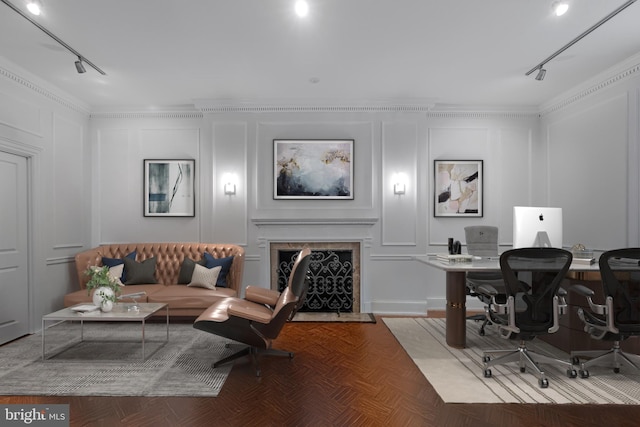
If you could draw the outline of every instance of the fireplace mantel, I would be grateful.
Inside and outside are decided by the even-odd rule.
[[[293,225],[359,225],[372,226],[377,223],[378,218],[297,218],[255,218],[251,221],[259,227],[264,226]]]
[[[360,258],[358,275],[360,285],[359,295],[355,294],[355,306],[359,305],[361,309],[369,309],[368,302],[368,295],[369,291],[366,287],[367,277],[369,273],[368,264],[370,260],[370,249],[373,241],[372,232],[379,219],[374,217],[342,218],[311,218],[307,217],[291,218],[266,218],[253,218],[252,221],[258,228],[257,242],[261,252],[260,272],[262,277],[271,277],[271,245],[275,243],[308,243],[321,244],[352,242],[360,246],[359,254]]]

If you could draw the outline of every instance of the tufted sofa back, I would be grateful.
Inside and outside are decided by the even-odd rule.
[[[136,251],[136,261],[140,262],[156,256],[156,278],[158,283],[166,285],[177,284],[180,269],[185,256],[197,262],[204,257],[204,251],[216,258],[234,257],[233,262],[227,280],[228,287],[239,291],[241,287],[244,264],[244,249],[240,246],[232,244],[192,243],[129,243],[104,245],[78,253],[75,258],[77,273],[81,289],[85,289],[88,278],[84,273],[89,266],[102,266],[102,257],[115,258],[123,258],[131,252]]]

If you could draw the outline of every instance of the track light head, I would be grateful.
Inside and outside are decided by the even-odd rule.
[[[83,64],[82,63],[82,59],[79,55],[77,62],[76,60],[75,65],[77,72],[81,74],[86,72],[86,70]]]
[[[539,70],[535,78],[536,80],[541,81],[543,80],[546,74],[546,70],[540,66]]]

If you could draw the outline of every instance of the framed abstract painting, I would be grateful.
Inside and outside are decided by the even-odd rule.
[[[149,217],[195,217],[195,160],[190,159],[182,160],[156,160],[144,159],[144,216]]]
[[[483,160],[434,160],[434,217],[483,217]]]
[[[353,140],[274,140],[274,199],[354,199],[353,186]]]

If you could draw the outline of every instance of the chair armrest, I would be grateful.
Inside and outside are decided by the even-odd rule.
[[[594,293],[594,291],[590,289],[583,285],[577,284],[576,285],[572,285],[569,289],[571,290],[569,291],[575,292],[585,297],[593,297]]]
[[[245,290],[245,299],[256,303],[269,305],[274,307],[277,302],[280,295],[280,292],[274,290],[253,286],[247,286]]]
[[[567,295],[567,291],[564,288],[560,287],[559,286],[557,293],[557,295],[561,297],[565,297]],[[578,286],[582,286],[580,285],[575,285]]]
[[[238,317],[252,321],[254,321],[265,324],[269,323],[272,317],[272,313],[265,307],[257,304],[248,303],[233,303],[228,306],[227,311],[228,315]]]
[[[594,295],[594,291],[590,289],[583,285],[576,284],[571,286],[569,290],[579,294],[587,298],[587,301],[591,310],[596,314],[603,315],[607,313],[607,306],[594,303],[592,299]]]
[[[488,295],[493,297],[499,294],[497,290],[492,286],[488,284],[485,284],[478,286],[477,291],[483,294]]]

